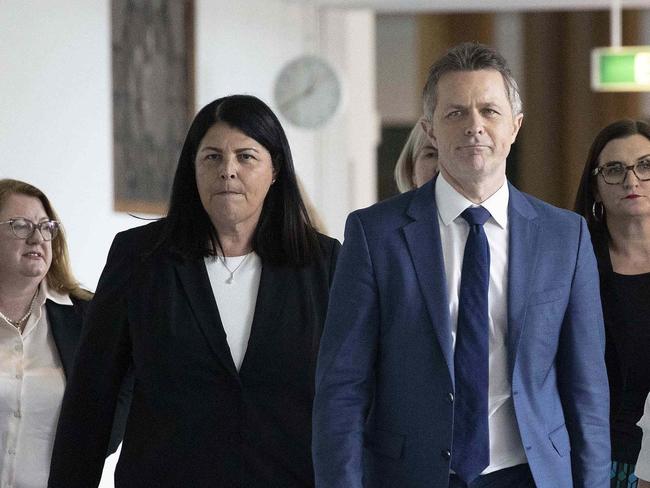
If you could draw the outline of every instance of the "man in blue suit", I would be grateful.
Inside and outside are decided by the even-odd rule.
[[[607,380],[604,363],[604,335],[596,265],[586,224],[578,215],[554,207],[520,192],[505,180],[506,158],[523,120],[517,85],[501,55],[485,45],[466,43],[453,48],[432,66],[424,92],[425,130],[439,153],[439,176],[419,189],[350,214],[332,288],[327,318],[318,361],[313,423],[313,454],[317,488],[393,487],[398,488],[486,487],[529,488],[608,488],[610,459]]]

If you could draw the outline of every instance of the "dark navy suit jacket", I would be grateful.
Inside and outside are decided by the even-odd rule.
[[[319,357],[313,423],[313,453],[317,487],[326,488],[395,487],[407,488],[448,486],[453,422],[454,363],[448,301],[433,181],[421,188],[351,214],[347,221],[345,239],[337,265]],[[604,335],[596,264],[586,224],[578,215],[549,205],[510,187],[509,217],[508,320],[507,346],[509,370],[517,422],[530,467],[539,488],[608,487],[610,458],[607,379],[604,362]]]

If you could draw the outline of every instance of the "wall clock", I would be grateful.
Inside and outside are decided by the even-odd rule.
[[[296,126],[309,129],[319,128],[329,121],[336,113],[341,103],[342,90],[340,81],[337,74],[327,61],[320,57],[312,55],[305,55],[291,61],[283,67],[275,81],[274,92],[275,103],[283,117]]]

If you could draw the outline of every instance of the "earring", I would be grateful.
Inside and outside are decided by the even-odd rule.
[[[602,203],[603,202],[599,202],[595,201],[594,202],[592,206],[592,213],[593,217],[596,222],[600,222],[603,220],[604,214],[604,207]]]

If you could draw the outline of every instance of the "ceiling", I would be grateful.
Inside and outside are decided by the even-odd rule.
[[[544,10],[607,10],[611,8],[612,0],[519,0],[515,2],[511,0],[288,0],[286,1],[328,7],[351,8],[370,8],[380,13],[447,12],[527,11]],[[623,8],[638,9],[650,9],[650,0],[619,0]]]

